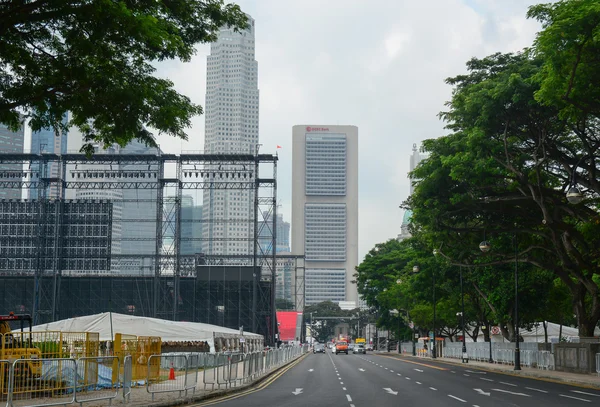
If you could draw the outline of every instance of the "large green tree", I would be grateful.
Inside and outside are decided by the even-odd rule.
[[[444,249],[450,259],[460,259],[464,243],[474,248],[486,233],[494,249],[484,257],[471,254],[461,260],[468,263],[492,266],[518,262],[553,272],[569,290],[573,299],[573,309],[578,317],[580,336],[591,336],[600,316],[600,289],[598,283],[600,269],[597,262],[600,230],[596,200],[590,199],[579,205],[568,204],[565,194],[572,181],[572,169],[568,161],[579,152],[589,158],[595,156],[595,151],[587,150],[572,122],[561,119],[559,107],[540,103],[534,97],[540,88],[539,77],[544,62],[527,54],[510,55],[496,54],[483,59],[472,59],[467,66],[470,73],[447,80],[455,89],[447,112],[441,113],[453,133],[439,139],[426,141],[425,146],[431,156],[413,172],[414,179],[420,179],[408,205],[413,211],[413,220],[417,226],[445,244]],[[579,132],[587,135],[591,143],[597,126],[592,117],[580,123]],[[580,171],[578,177],[590,180],[592,171],[588,166],[588,171]],[[572,154],[565,164],[565,151]]]
[[[106,146],[117,143],[123,146],[134,138],[156,147],[155,137],[144,128],[148,126],[166,135],[187,139],[185,130],[190,124],[191,117],[202,113],[202,108],[175,90],[171,80],[156,77],[153,63],[173,59],[189,62],[197,44],[214,41],[220,26],[230,26],[235,30],[247,27],[247,19],[236,4],[224,4],[223,0],[52,0],[0,1],[0,122],[14,129],[21,125],[21,113],[30,119],[31,129],[52,128],[58,134],[70,126],[76,126],[82,131],[87,142],[83,150],[90,154],[93,150],[91,144],[97,142]],[[72,119],[66,124],[62,119],[67,111],[72,113]]]

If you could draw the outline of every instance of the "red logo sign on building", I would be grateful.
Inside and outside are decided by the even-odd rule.
[[[313,127],[307,126],[306,129],[307,132],[316,131],[329,131],[329,128],[317,127]]]

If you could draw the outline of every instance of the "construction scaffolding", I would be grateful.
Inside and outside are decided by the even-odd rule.
[[[0,274],[9,277],[0,287],[5,295],[0,305],[3,311],[32,312],[35,324],[105,310],[169,319],[216,323],[233,328],[241,326],[264,335],[267,343],[273,343],[277,329],[275,317],[277,190],[277,156],[266,154],[215,155],[211,154],[126,154],[100,152],[91,157],[80,154],[0,154],[0,164],[11,164],[10,171],[0,171],[0,187],[21,190],[23,199],[0,201]],[[228,218],[216,199],[201,216],[196,214],[199,201],[193,207],[193,196],[199,192],[213,196],[212,191],[244,191],[253,201],[253,216]],[[204,275],[207,266],[218,265],[221,271],[214,281]],[[244,242],[246,249],[233,252],[227,242]],[[215,234],[216,226],[239,232]],[[234,283],[228,276],[237,271],[239,279]],[[215,318],[224,309],[227,317]]]

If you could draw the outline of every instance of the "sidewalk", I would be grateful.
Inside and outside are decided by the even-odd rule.
[[[453,365],[458,365],[469,368],[468,367],[515,376],[522,376],[556,382],[573,384],[596,389],[600,389],[600,377],[596,374],[589,374],[573,373],[551,370],[545,370],[522,366],[522,370],[516,372],[512,365],[501,364],[482,362],[471,360],[467,363],[463,363],[458,359],[441,357],[434,360]],[[433,360],[431,358],[415,356],[390,352],[377,352],[376,354],[384,356],[390,356],[402,359],[410,359],[424,362]]]

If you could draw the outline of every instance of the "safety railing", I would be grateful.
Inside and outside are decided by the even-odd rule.
[[[130,354],[120,358],[116,356],[43,359],[18,359],[14,362],[0,361],[0,383],[6,405],[47,406],[77,404],[101,401],[109,405],[119,394],[121,387],[124,404],[135,399],[134,384],[146,385],[145,393],[150,393],[154,402],[154,394],[170,392],[178,393],[180,397],[196,390],[200,386],[198,374],[200,370],[205,390],[210,385],[211,390],[218,386],[227,388],[249,382],[258,377],[276,369],[308,351],[306,346],[296,346],[244,354],[211,354],[193,353],[173,355],[149,355],[146,366],[147,377],[142,381],[135,379],[133,372],[134,358]]]
[[[15,401],[26,401],[27,406],[50,406],[72,404],[75,400],[77,381],[77,368],[75,359],[65,358],[58,358],[54,359],[19,359],[13,362],[10,368],[8,404],[12,406]]]
[[[123,364],[123,374],[122,378],[123,388],[123,399],[126,404],[130,401],[132,386],[133,377],[132,376],[132,356],[128,355],[124,357]]]
[[[599,377],[600,377],[600,353],[597,353],[595,356],[596,367],[596,371]]]
[[[187,355],[151,355],[148,359],[148,374],[146,382],[146,391],[152,395],[152,402],[156,393],[178,392],[180,398],[184,392],[187,394],[188,384],[187,386],[188,369],[187,367],[188,359]],[[157,372],[153,367],[157,365],[161,367]],[[166,369],[162,366],[168,366]],[[194,374],[197,375],[197,369]]]
[[[112,356],[106,357],[87,357],[79,358],[76,362],[76,383],[75,402],[81,404],[87,402],[103,400],[109,400],[109,406],[112,400],[118,396],[119,390],[119,380],[113,380],[112,370],[115,365],[120,372],[120,363],[117,357]]]

